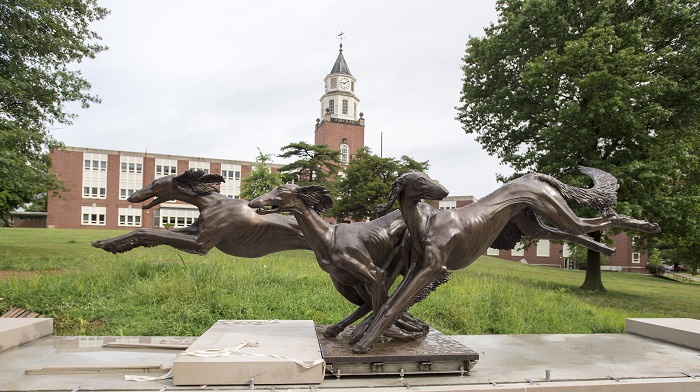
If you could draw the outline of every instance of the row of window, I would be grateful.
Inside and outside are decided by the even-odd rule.
[[[106,207],[88,206],[81,206],[82,221],[82,225],[95,225],[102,226],[106,225]],[[118,208],[118,226],[124,226],[139,227],[141,226],[142,210],[137,208]]]
[[[536,255],[538,257],[550,257],[550,240],[541,240],[537,242]],[[524,256],[524,246],[519,243],[515,248],[511,250],[511,256],[520,257]],[[641,262],[641,253],[633,251],[631,263],[637,264]],[[562,256],[566,259],[572,255],[568,245],[564,243],[562,252]],[[488,248],[486,254],[490,256],[499,256],[500,252],[498,249],[492,248]]]
[[[346,115],[350,114],[349,113],[349,100],[346,99],[342,99],[341,108],[341,114]],[[336,114],[335,109],[335,99],[329,99],[327,103],[330,115],[331,114]],[[357,108],[355,103],[354,107],[355,115],[356,117],[356,114]]]
[[[108,154],[84,153],[83,190],[83,198],[106,199]],[[135,192],[143,187],[143,157],[125,156],[120,156],[119,199],[124,201]],[[221,193],[230,198],[238,198],[240,191],[241,165],[222,164],[221,174],[227,181],[221,185]],[[177,174],[177,160],[171,159],[163,159],[157,158],[155,164],[156,178],[173,174]],[[210,167],[209,162],[189,161],[189,167],[209,173]]]

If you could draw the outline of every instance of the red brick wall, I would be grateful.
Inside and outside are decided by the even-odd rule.
[[[334,150],[339,150],[344,138],[347,139],[347,143],[349,147],[350,153],[352,155],[356,154],[358,150],[364,146],[364,131],[365,127],[362,125],[357,125],[333,122],[331,121],[324,121],[315,131],[315,144],[320,145],[327,145]]]
[[[68,189],[61,193],[61,197],[56,197],[50,193],[47,202],[47,228],[57,227],[64,228],[80,228],[82,219],[81,214],[81,205],[78,201],[82,199],[82,186],[83,152],[71,152],[59,150],[54,150],[50,154],[52,160],[53,170],[63,182],[64,187]]]

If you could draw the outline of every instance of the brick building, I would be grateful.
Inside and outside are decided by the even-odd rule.
[[[62,150],[53,150],[51,154],[54,170],[68,190],[59,197],[49,196],[47,204],[47,217],[46,224],[48,228],[97,228],[112,229],[141,227],[148,228],[169,226],[182,227],[190,225],[199,215],[197,208],[189,204],[171,201],[167,202],[148,210],[142,210],[140,206],[129,203],[126,199],[134,192],[151,183],[154,179],[171,174],[179,174],[191,168],[201,169],[209,173],[221,174],[227,180],[219,186],[221,193],[231,198],[238,198],[240,194],[241,179],[249,175],[254,162],[120,151],[75,147],[67,147]],[[281,165],[267,165],[273,169]]]

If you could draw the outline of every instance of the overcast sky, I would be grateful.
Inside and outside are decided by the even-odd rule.
[[[338,33],[344,32],[343,53],[352,74],[357,80],[356,91],[366,122],[365,144],[375,153],[397,158],[403,155],[430,162],[429,175],[447,187],[453,195],[484,196],[497,188],[496,173],[508,174],[512,171],[487,154],[471,135],[465,134],[456,118],[461,86],[461,60],[469,36],[482,36],[484,27],[496,20],[495,1],[458,0],[444,1],[323,1],[155,1],[117,0],[99,2],[112,11],[105,20],[92,25],[110,49],[77,65],[102,102],[85,111],[74,105],[68,108],[79,115],[72,125],[54,129],[53,136],[70,146],[254,161],[259,147],[264,153],[279,154],[281,146],[298,141],[313,143],[315,121],[320,115],[325,76],[330,72],[339,51]]]

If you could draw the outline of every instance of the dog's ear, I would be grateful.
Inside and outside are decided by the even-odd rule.
[[[398,198],[404,187],[405,181],[404,174],[396,179],[393,183],[391,190],[388,196],[387,195],[388,202],[377,205],[375,209],[378,215],[383,215],[391,209],[395,202]]]
[[[213,184],[224,182],[224,178],[220,175],[216,174],[206,174],[202,169],[189,169],[173,179],[173,183],[177,189],[184,193],[192,196],[197,195],[204,195],[219,191]]]
[[[204,174],[199,180],[200,182],[213,184],[217,184],[224,183],[225,181],[224,177],[218,174]]]
[[[314,185],[300,187],[294,190],[294,193],[310,208],[319,213],[333,206],[333,202],[329,195],[330,192],[322,186]]]

